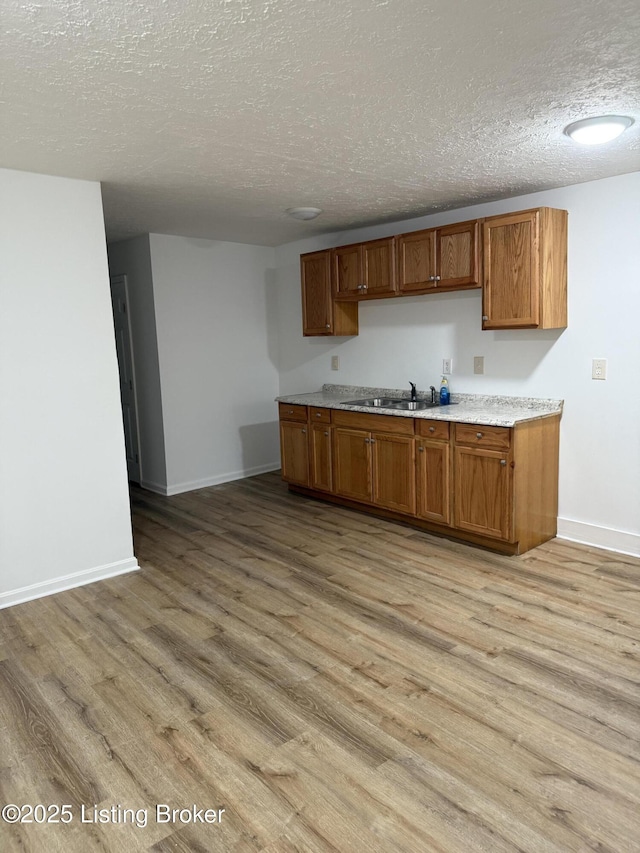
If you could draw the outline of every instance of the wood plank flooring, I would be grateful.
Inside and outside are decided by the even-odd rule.
[[[520,557],[499,556],[358,513],[289,494],[276,473],[170,498],[133,491],[135,544],[142,571],[0,611],[0,804],[70,804],[71,824],[0,824],[1,853],[114,851],[168,853],[328,851],[436,853],[591,851],[640,852],[640,560],[555,540]],[[224,809],[216,823],[156,821],[155,804],[173,808]],[[95,808],[108,810],[109,823],[91,820]]]

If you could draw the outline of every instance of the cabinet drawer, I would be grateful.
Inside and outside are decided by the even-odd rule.
[[[307,421],[307,406],[301,405],[282,403],[279,403],[279,416],[281,420],[298,421]]]
[[[414,419],[400,416],[371,414],[338,410],[333,410],[333,425],[375,432],[385,432],[404,435],[414,435]]]
[[[508,450],[511,443],[511,428],[507,427],[500,427],[471,424],[461,424],[455,424],[455,443],[470,446],[476,446],[501,450]]]
[[[429,420],[416,419],[416,431],[419,436],[436,439],[449,440],[450,434],[450,426],[449,422]]]
[[[326,408],[310,407],[309,412],[310,423],[317,423],[326,424],[331,423],[331,410]]]

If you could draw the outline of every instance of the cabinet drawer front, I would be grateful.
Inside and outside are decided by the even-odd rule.
[[[353,412],[341,410],[333,410],[333,425],[342,426],[376,432],[385,432],[404,435],[414,435],[414,420],[411,418]]]
[[[455,438],[456,444],[462,444],[475,447],[477,446],[501,450],[508,450],[511,443],[511,428],[507,427],[500,427],[469,424],[455,424]]]
[[[307,421],[307,406],[301,405],[283,403],[279,403],[279,416],[281,420],[300,421]]]
[[[434,439],[449,440],[450,434],[450,426],[449,422],[430,420],[416,419],[416,431],[418,435]]]
[[[326,408],[310,407],[309,412],[310,423],[317,423],[326,424],[331,423],[331,410]]]

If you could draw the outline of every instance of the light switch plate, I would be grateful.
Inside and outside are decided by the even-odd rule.
[[[339,356],[335,355],[331,357],[331,369],[336,371],[340,369],[340,367]]]

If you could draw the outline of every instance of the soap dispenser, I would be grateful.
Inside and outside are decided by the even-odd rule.
[[[448,405],[450,401],[450,396],[449,391],[448,382],[445,376],[443,376],[440,387],[439,397],[440,405]]]

